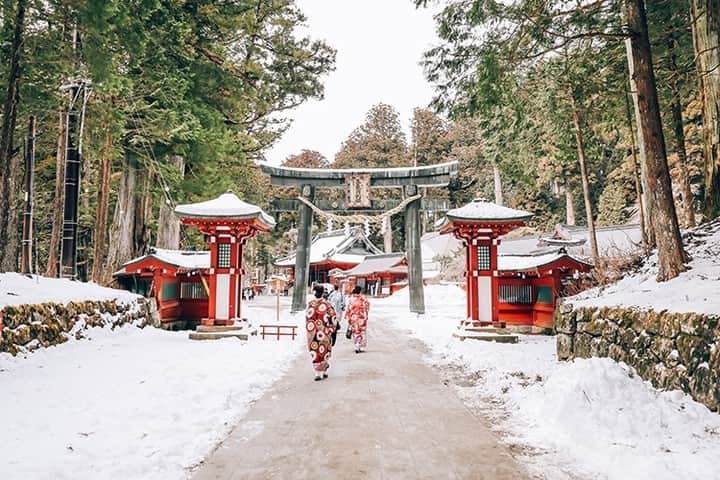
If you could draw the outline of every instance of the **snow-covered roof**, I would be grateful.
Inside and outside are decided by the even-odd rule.
[[[406,268],[397,269],[397,265],[404,259],[404,253],[391,253],[389,254],[369,255],[365,257],[363,261],[354,267],[343,272],[345,275],[352,276],[362,276],[371,275],[377,273],[390,271],[396,273],[408,272]]]
[[[318,234],[313,240],[310,247],[310,264],[315,264],[327,261],[350,264],[359,264],[367,255],[380,254],[381,252],[365,235],[362,227],[352,227],[348,235],[344,230],[339,230]],[[275,260],[275,266],[286,267],[295,266],[296,261],[295,254]]]
[[[623,256],[638,251],[641,247],[641,232],[638,225],[631,224],[627,225],[596,227],[596,234],[600,256],[613,257]],[[513,238],[503,238],[499,248],[499,254],[523,254],[535,252],[543,246],[538,235]],[[581,244],[568,244],[564,245],[567,252],[575,257],[584,258],[590,258],[591,254],[588,229],[586,227],[562,226],[571,234],[574,241]],[[543,234],[539,237],[546,237],[551,234]]]
[[[275,226],[275,219],[266,213],[258,206],[242,201],[233,193],[228,192],[212,200],[190,204],[178,205],[175,209],[175,213],[182,217],[205,218],[221,218],[234,219],[257,218],[271,228]]]
[[[131,260],[123,264],[123,268],[113,275],[121,275],[127,273],[124,268],[149,258],[153,258],[170,265],[189,270],[205,269],[210,268],[210,251],[189,251],[152,248],[149,253]]]
[[[511,221],[509,220],[521,221],[526,220],[532,217],[531,213],[502,206],[480,199],[474,199],[473,201],[459,208],[448,211],[446,215],[448,219],[453,220],[486,221]]]
[[[463,246],[461,241],[456,238],[452,235],[444,235],[439,232],[427,232],[421,238],[421,249],[423,259],[431,260],[437,256],[451,256],[457,252]]]
[[[562,248],[551,252],[539,254],[512,254],[498,255],[498,270],[503,271],[531,271],[554,263],[564,259],[567,259],[571,261],[588,267],[592,267],[592,265],[580,259],[567,254]]]

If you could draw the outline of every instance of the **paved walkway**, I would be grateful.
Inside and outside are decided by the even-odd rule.
[[[482,419],[474,415],[463,405],[451,387],[445,386],[436,372],[422,362],[422,347],[392,328],[379,324],[382,320],[370,323],[369,351],[356,355],[351,344],[343,337],[335,348],[328,379],[315,383],[309,359],[303,355],[282,379],[253,406],[239,426],[194,474],[194,480],[279,479],[339,480],[344,479],[458,479],[517,480],[529,478]]]

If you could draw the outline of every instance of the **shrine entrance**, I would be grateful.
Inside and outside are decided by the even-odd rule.
[[[275,212],[297,211],[300,215],[296,253],[295,280],[293,291],[292,313],[306,309],[306,300],[313,219],[314,214],[342,224],[380,224],[381,228],[390,229],[390,216],[405,211],[406,252],[408,263],[408,283],[411,312],[425,313],[423,283],[421,245],[421,211],[446,211],[450,208],[448,200],[424,199],[419,187],[446,187],[458,173],[458,163],[454,161],[433,166],[356,169],[312,169],[281,167],[261,165],[262,172],[270,176],[272,186],[295,187],[300,191],[296,200],[272,200],[270,209]],[[402,188],[402,199],[373,199],[372,189]],[[346,200],[331,200],[315,198],[318,189],[345,189]],[[342,215],[337,212],[351,212]]]

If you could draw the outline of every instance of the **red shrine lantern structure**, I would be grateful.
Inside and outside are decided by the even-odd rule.
[[[499,307],[498,303],[499,283],[498,252],[500,237],[519,227],[524,226],[527,220],[533,217],[531,213],[502,206],[478,198],[464,206],[447,212],[446,216],[448,221],[440,232],[444,234],[452,234],[464,243],[466,250],[467,323],[476,326],[503,326],[499,320]]]
[[[266,213],[259,207],[242,201],[234,193],[226,193],[215,199],[199,203],[176,206],[175,212],[181,219],[183,224],[196,227],[205,235],[210,247],[210,265],[207,285],[208,295],[208,317],[200,320],[202,325],[231,325],[241,316],[242,281],[245,273],[243,267],[243,247],[247,240],[263,232],[269,232],[275,225],[275,219]]]

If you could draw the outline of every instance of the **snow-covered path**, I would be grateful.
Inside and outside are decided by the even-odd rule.
[[[331,360],[330,378],[315,383],[309,357],[300,357],[285,377],[254,405],[234,432],[210,457],[195,475],[194,480],[264,480],[270,478],[299,480],[332,479],[451,479],[521,480],[530,478],[514,459],[509,447],[502,444],[483,418],[472,414],[464,405],[452,387],[444,384],[439,373],[423,362],[424,346],[392,327],[387,316],[373,315],[371,310],[368,351],[357,355],[348,339],[339,338]]]
[[[39,350],[25,358],[0,354],[0,478],[4,480],[85,479],[181,479],[188,475],[187,469],[201,461],[216,444],[223,439],[246,412],[250,404],[281,376],[300,350],[301,342],[251,340],[246,344],[233,339],[207,342],[188,341],[187,332],[170,332],[149,328],[126,326],[117,330],[95,329],[88,331],[89,340],[73,341],[54,347]]]

